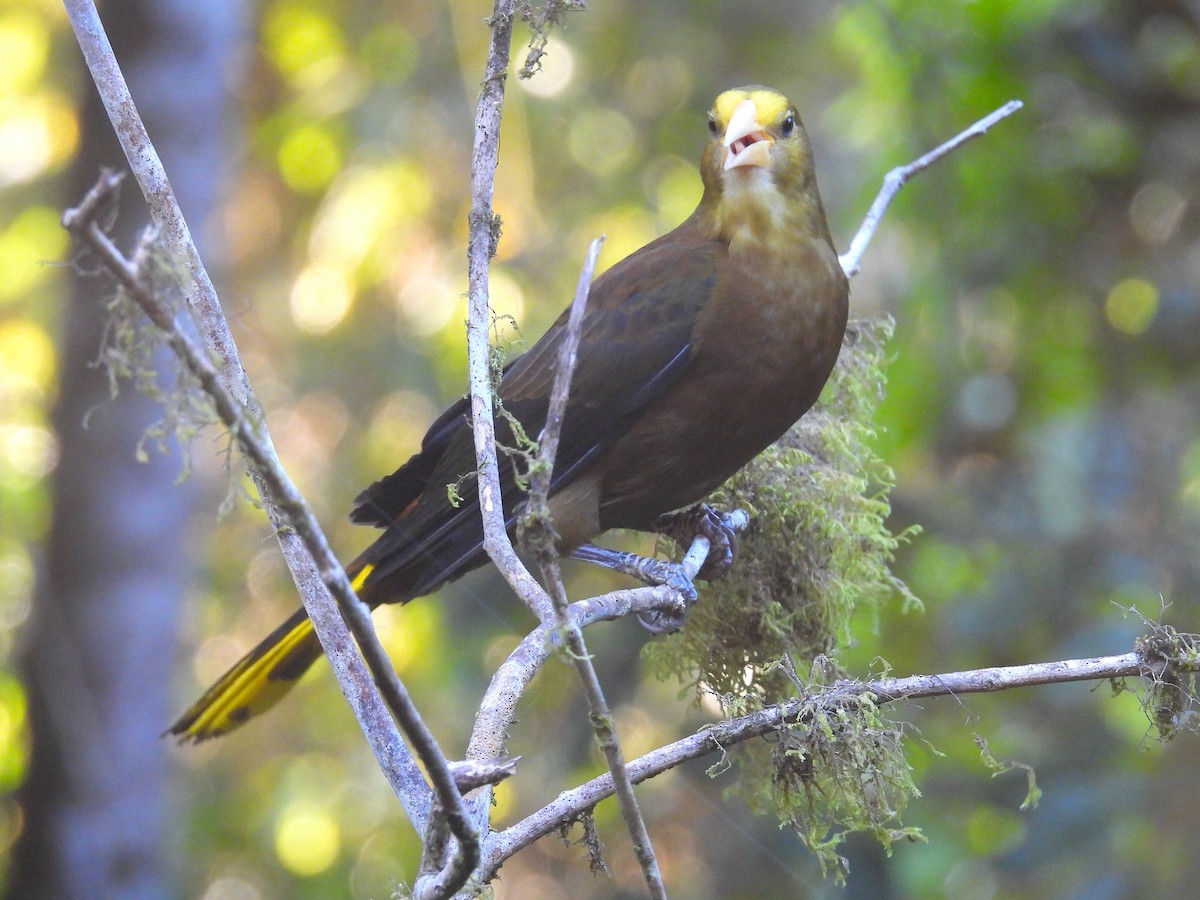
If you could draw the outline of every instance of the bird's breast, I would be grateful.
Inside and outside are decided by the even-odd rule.
[[[790,254],[752,255],[743,260],[731,255],[730,263],[722,273],[713,302],[697,324],[694,379],[709,388],[698,392],[698,401],[710,415],[720,415],[739,432],[730,437],[735,444],[762,444],[749,453],[755,454],[785,431],[815,402],[836,360],[844,333],[848,302],[848,286],[832,249],[822,241],[805,241]]]
[[[732,253],[720,269],[713,297],[697,320],[692,343],[693,358],[680,381],[644,413],[610,455],[612,466],[604,477],[604,527],[638,527],[642,520],[698,501],[782,435],[815,402],[836,361],[847,319],[848,286],[831,245],[817,240],[804,242],[786,256],[737,258]]]

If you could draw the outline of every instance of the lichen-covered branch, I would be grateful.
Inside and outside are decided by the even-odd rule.
[[[1195,680],[1197,636],[1173,633],[1172,651],[1164,652],[1162,641],[1142,638],[1136,651],[1122,655],[886,679],[867,682],[839,681],[817,692],[778,705],[717,724],[630,761],[626,766],[634,782],[641,782],[690,760],[726,751],[733,746],[802,721],[806,711],[816,706],[835,710],[851,699],[868,697],[876,704],[908,699],[1000,691],[1043,684],[1142,677],[1155,686],[1178,678],[1180,671]],[[615,791],[610,776],[603,775],[561,795],[550,804],[493,837],[481,863],[481,874],[485,881],[493,876],[506,859],[527,845],[577,819]],[[1191,705],[1197,699],[1188,694]]]
[[[517,556],[507,532],[497,462],[492,381],[492,350],[488,335],[491,322],[488,287],[489,265],[499,239],[501,223],[492,206],[495,174],[498,161],[500,124],[509,65],[515,0],[497,0],[490,22],[492,37],[476,114],[472,159],[472,204],[469,216],[468,257],[468,313],[467,336],[472,427],[475,441],[479,504],[483,522],[485,552],[525,603],[543,623],[551,617],[551,599]]]
[[[529,498],[521,522],[522,543],[533,551],[552,602],[555,627],[569,660],[579,676],[588,706],[590,722],[614,783],[619,806],[651,896],[665,900],[666,893],[656,855],[629,777],[615,724],[579,624],[573,619],[561,573],[554,529],[550,517],[548,496],[577,353],[588,295],[602,239],[596,239],[591,243],[577,286],[557,359],[546,422],[538,438],[538,455],[531,474]]]
[[[92,0],[66,0],[67,12],[89,68],[127,158],[149,205],[165,254],[187,274],[177,280],[206,344],[203,350],[194,346],[145,282],[118,262],[115,250],[85,206],[66,215],[63,221],[105,258],[125,290],[141,305],[185,366],[211,396],[218,413],[243,450],[309,616],[341,686],[382,769],[416,828],[423,829],[428,821],[431,799],[429,787],[396,730],[396,721],[404,728],[432,781],[435,794],[460,847],[442,874],[444,882],[430,896],[450,896],[469,876],[478,858],[479,842],[443,754],[412,703],[375,634],[369,611],[359,600],[308,505],[282,468],[212,285],[166,175],[131,96]],[[370,671],[369,676],[354,646],[355,640]]]
[[[345,622],[338,615],[338,606],[309,610],[327,652],[331,654],[341,684],[406,812],[418,827],[424,827],[429,815],[430,791],[385,710],[370,707],[370,698],[379,699],[372,686],[372,677],[430,773],[437,798],[462,846],[464,872],[446,897],[466,880],[478,859],[478,843],[448,765],[391,665],[372,627],[369,610],[356,597],[344,571],[333,554],[306,502],[266,447],[257,421],[229,390],[204,353],[178,325],[150,271],[155,241],[144,240],[134,261],[124,257],[97,223],[97,211],[110,208],[121,176],[106,172],[78,207],[64,213],[63,225],[91,249],[125,292],[140,307],[185,368],[211,400],[218,418],[230,431],[249,464],[275,501],[289,528],[293,528],[317,567],[327,600],[331,591],[338,598]],[[371,670],[368,676],[344,631],[348,623]]]
[[[160,303],[157,325],[186,366],[197,376],[226,418],[226,425],[253,448],[258,460],[250,469],[290,571],[342,689],[381,768],[416,828],[423,828],[428,818],[431,799],[429,785],[413,760],[356,649],[329,590],[337,596],[347,617],[357,621],[358,640],[376,648],[364,651],[378,681],[387,682],[394,673],[371,627],[368,613],[362,609],[315,519],[283,470],[216,295],[165,172],[139,115],[92,0],[66,0],[66,9],[91,74],[155,222],[157,243],[171,262],[166,268],[173,276],[206,345],[196,348]],[[120,178],[105,175],[80,207],[64,216],[64,223],[92,246],[123,285],[155,321],[155,295],[137,299],[138,272],[109,241],[91,213],[110,202]],[[448,776],[439,779],[444,787],[451,784]],[[223,391],[228,402],[216,401]]]

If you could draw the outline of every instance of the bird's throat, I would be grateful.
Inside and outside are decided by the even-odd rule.
[[[808,196],[786,197],[774,183],[768,170],[731,171],[720,199],[712,208],[708,223],[711,236],[727,244],[732,254],[753,253],[782,254],[801,236],[814,233],[814,214],[820,216],[819,203]]]

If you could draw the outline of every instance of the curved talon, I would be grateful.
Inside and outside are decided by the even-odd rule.
[[[734,517],[730,514],[720,513],[710,508],[706,508],[707,514],[702,521],[700,533],[710,540],[710,550],[705,562],[696,576],[710,582],[717,580],[729,572],[736,560],[738,549],[737,533],[732,524]]]
[[[661,516],[655,523],[655,531],[666,535],[685,547],[697,536],[703,536],[710,541],[710,552],[696,577],[711,582],[725,575],[732,567],[736,559],[738,547],[737,532],[740,527],[744,527],[745,515],[739,511],[723,513],[703,503],[682,511]]]
[[[647,584],[667,586],[679,594],[681,601],[676,607],[640,613],[638,617],[644,627],[655,633],[667,633],[677,631],[681,628],[688,608],[699,600],[695,585],[682,564],[658,559],[642,557],[632,553],[617,551],[585,544],[573,551],[573,556],[637,578]]]
[[[673,633],[679,631],[684,623],[688,609],[698,601],[698,592],[683,566],[677,563],[663,563],[663,569],[659,574],[664,578],[660,583],[679,593],[682,602],[681,606],[669,609],[658,609],[638,614],[638,619],[642,626],[652,633],[657,634]]]
[[[664,610],[652,610],[637,614],[638,621],[649,632],[656,635],[675,633],[682,629],[685,619],[684,615]]]

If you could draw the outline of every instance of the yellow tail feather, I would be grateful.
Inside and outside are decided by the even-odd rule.
[[[249,719],[267,710],[281,699],[322,652],[310,620],[305,616],[285,631],[281,628],[244,657],[213,685],[170,729],[170,733],[178,735],[182,741],[198,741],[226,734]]]
[[[168,732],[179,737],[181,741],[199,741],[226,734],[251,718],[264,712],[280,701],[322,652],[312,624],[303,610],[299,610],[230,669],[172,725]],[[366,563],[353,576],[352,587],[361,592],[374,566]]]

